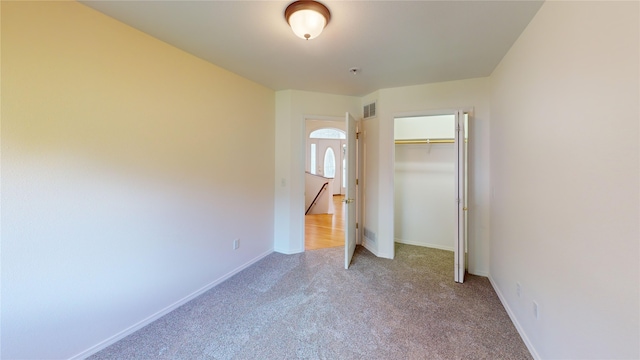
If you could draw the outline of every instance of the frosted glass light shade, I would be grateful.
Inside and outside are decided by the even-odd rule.
[[[330,17],[330,11],[323,5],[314,1],[296,1],[288,6],[285,12],[285,16],[294,33],[299,37],[303,39],[312,39],[318,36],[323,30],[329,21]]]
[[[325,18],[320,14],[312,10],[300,10],[291,15],[289,19],[289,23],[294,33],[299,37],[303,39],[312,39],[320,35],[326,24]]]

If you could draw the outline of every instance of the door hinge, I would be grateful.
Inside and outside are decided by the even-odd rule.
[[[359,139],[359,134],[361,133],[357,132],[356,133],[356,139]]]
[[[459,132],[460,132],[461,129],[459,123],[456,127],[456,131]]]
[[[359,225],[356,221],[356,226],[355,226],[357,230],[359,227]]]
[[[358,179],[355,180],[355,181],[356,186],[357,185],[359,184]]]

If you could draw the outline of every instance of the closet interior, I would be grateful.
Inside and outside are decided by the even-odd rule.
[[[437,115],[434,116],[400,117],[394,119],[395,157],[395,183],[394,236],[396,242],[401,243],[454,251],[457,221],[456,184],[456,172],[455,115]]]

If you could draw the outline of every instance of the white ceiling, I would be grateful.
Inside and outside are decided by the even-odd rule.
[[[330,23],[318,38],[306,41],[295,36],[284,19],[284,10],[291,1],[120,1],[116,0],[98,1],[88,0],[84,4],[196,56],[275,90],[294,89],[345,95],[362,96],[379,89],[487,76],[490,74],[541,6],[542,1],[344,1],[323,1],[333,14]],[[357,76],[348,72],[353,66],[361,69]]]

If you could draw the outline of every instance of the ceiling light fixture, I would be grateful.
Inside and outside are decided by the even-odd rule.
[[[324,5],[316,1],[304,0],[292,2],[285,10],[285,18],[295,34],[299,37],[307,40],[312,39],[318,36],[329,22],[331,17],[329,9]]]

